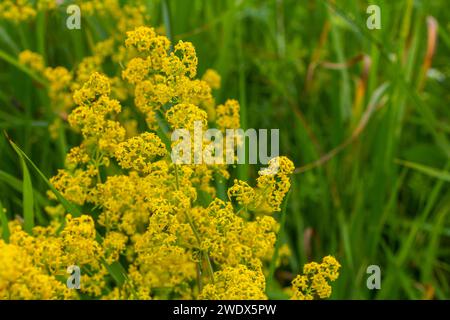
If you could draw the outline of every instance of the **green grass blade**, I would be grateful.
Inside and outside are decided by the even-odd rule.
[[[103,259],[102,258],[102,263],[108,271],[109,273],[117,284],[119,286],[123,285],[127,280],[127,276],[126,275],[127,273],[124,267],[118,262],[117,261],[110,265]]]
[[[2,181],[4,182],[17,191],[22,192],[22,182],[18,179],[8,173],[1,170],[0,171],[0,181]]]
[[[9,242],[10,230],[9,232],[8,220],[5,212],[1,200],[0,203],[0,220],[2,227],[2,238],[5,242]]]
[[[167,0],[163,0],[162,3],[162,12],[163,20],[167,38],[171,41],[173,40],[171,20],[170,8]]]
[[[23,188],[22,192],[23,206],[24,230],[31,235],[32,230],[34,226],[34,202],[33,189],[31,179],[28,168],[24,159],[22,155],[18,153],[20,160],[23,173]]]
[[[61,194],[51,183],[47,178],[39,169],[29,157],[16,145],[13,141],[9,140],[10,143],[16,152],[19,154],[30,163],[33,168],[46,183],[51,190],[55,195],[60,203],[63,205],[67,212],[72,214],[75,218],[81,215],[81,210],[75,205],[70,202],[64,198]]]
[[[399,164],[412,169],[418,171],[431,177],[433,177],[443,181],[450,182],[450,172],[436,169],[431,167],[416,163],[408,161],[398,159],[395,161]]]
[[[17,147],[13,145],[14,149],[19,157],[23,174],[22,189],[22,205],[23,209],[24,229],[27,233],[31,234],[32,230],[34,226],[34,200],[33,189],[30,174],[23,155]]]

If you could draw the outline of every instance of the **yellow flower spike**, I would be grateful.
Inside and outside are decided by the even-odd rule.
[[[176,54],[179,53],[182,55],[182,62],[186,69],[187,74],[188,73],[190,78],[194,78],[195,77],[197,72],[198,58],[197,58],[195,49],[192,43],[190,42],[184,42],[180,40],[175,46],[174,50]]]
[[[281,204],[286,194],[289,190],[291,185],[289,178],[295,168],[291,160],[284,156],[280,156],[270,160],[268,168],[266,168],[260,171],[260,175],[257,179],[257,184],[259,195],[261,200],[266,202],[266,203],[272,211],[281,211]]]
[[[227,100],[225,104],[216,107],[216,122],[218,126],[224,133],[226,129],[236,129],[240,128],[240,113],[239,115],[240,106],[237,100],[231,99]]]
[[[303,269],[303,274],[297,276],[292,282],[293,293],[291,299],[298,300],[311,300],[315,298],[319,298],[322,299],[330,297],[332,290],[331,285],[328,283],[335,281],[339,275],[340,264],[333,256],[327,256],[322,259],[322,263],[312,262],[305,265]]]

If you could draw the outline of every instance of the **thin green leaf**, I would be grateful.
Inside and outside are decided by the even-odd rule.
[[[60,193],[51,183],[47,178],[39,169],[29,157],[11,140],[9,140],[10,143],[15,150],[18,154],[22,155],[22,157],[28,161],[35,170],[46,183],[51,190],[55,195],[60,203],[63,205],[67,212],[72,214],[73,216],[77,217],[81,215],[81,211],[78,207],[67,200],[63,197]]]
[[[0,202],[0,220],[2,227],[2,238],[5,242],[9,242],[10,230],[9,232],[8,220],[1,201]]]
[[[448,182],[450,182],[450,172],[437,169],[427,166],[413,162],[397,159],[396,158],[396,163],[420,172],[432,177]]]
[[[123,285],[127,280],[127,276],[126,275],[127,273],[123,266],[118,262],[117,261],[113,263],[110,266],[103,258],[102,263],[105,266],[109,273],[117,284],[119,286]]]
[[[34,202],[33,189],[30,175],[23,155],[14,144],[13,147],[20,159],[23,174],[22,189],[22,205],[23,209],[24,229],[27,233],[31,234],[32,230],[34,226]]]
[[[20,160],[23,173],[23,187],[22,194],[23,210],[24,226],[24,230],[31,235],[32,229],[34,226],[34,202],[33,189],[30,175],[25,161],[22,155],[18,153]]]

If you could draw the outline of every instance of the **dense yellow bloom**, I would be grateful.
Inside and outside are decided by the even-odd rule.
[[[139,172],[149,173],[151,163],[155,158],[164,156],[166,153],[166,147],[161,140],[156,134],[146,132],[134,137],[130,138],[124,142],[120,143],[116,149],[115,156],[122,168],[127,169],[133,169]]]
[[[136,84],[142,81],[148,74],[150,70],[151,65],[151,61],[147,59],[143,59],[139,57],[134,58],[128,62],[126,69],[122,72],[122,77],[132,84]]]
[[[281,210],[281,205],[290,187],[290,177],[295,167],[287,157],[278,157],[270,160],[268,167],[260,171],[255,183],[237,180],[228,190],[223,190],[229,199],[221,200],[216,196],[217,179],[221,179],[225,186],[230,175],[225,164],[177,164],[168,156],[176,144],[165,145],[174,129],[184,129],[191,134],[199,123],[205,131],[212,126],[222,131],[240,128],[240,108],[237,100],[228,100],[217,106],[211,91],[220,87],[220,76],[209,68],[201,79],[196,79],[198,60],[193,43],[180,41],[172,45],[167,37],[144,25],[148,17],[142,1],[123,6],[116,0],[77,1],[88,15],[95,14],[111,16],[120,32],[92,46],[93,54],[83,58],[73,70],[58,66],[47,66],[42,56],[25,50],[18,59],[43,79],[56,119],[51,126],[54,137],[64,128],[64,121],[68,122],[70,129],[80,133],[80,144],[71,148],[67,154],[65,164],[50,181],[65,199],[79,206],[86,214],[75,217],[67,213],[61,204],[45,208],[51,220],[47,227],[34,227],[31,234],[24,232],[19,221],[11,223],[11,244],[0,243],[0,298],[79,298],[77,291],[68,291],[63,280],[68,266],[75,265],[81,267],[81,296],[106,299],[193,299],[265,299],[265,274],[274,252],[279,225],[271,213]],[[294,280],[295,297],[326,297],[331,290],[327,281],[334,281],[338,275],[339,264],[329,256],[320,264],[306,264],[303,275]],[[108,264],[123,264],[125,280],[122,285],[116,284],[108,271]],[[213,148],[201,137],[202,147],[194,146],[193,158]],[[38,6],[52,8],[47,0],[40,0]],[[48,192],[51,200],[58,200],[53,193]],[[18,272],[11,266],[18,260]],[[280,250],[280,256],[285,256],[287,250]]]
[[[64,229],[61,233],[61,236],[65,253],[69,255],[69,265],[86,265],[88,264],[96,268],[100,268],[99,260],[104,255],[101,247],[95,238],[96,232],[93,219],[90,216],[84,215],[78,218],[73,218],[70,214],[66,216],[66,225]]]
[[[77,298],[77,291],[67,289],[65,281],[68,275],[66,271],[68,266],[75,265],[82,268],[81,291],[88,294],[100,295],[105,285],[106,270],[100,261],[104,256],[104,250],[96,240],[96,233],[92,217],[85,215],[74,219],[69,214],[66,218],[66,223],[62,231],[58,233],[59,226],[55,224],[45,227],[34,227],[31,235],[24,232],[17,221],[10,224],[11,231],[10,244],[0,241],[0,299],[72,299]],[[110,238],[106,243],[108,258],[111,258],[111,248],[117,248],[121,250],[119,241]],[[92,273],[92,275],[84,274],[84,272]]]
[[[7,244],[2,240],[0,240],[0,300],[11,299],[55,299],[70,298],[72,292],[62,283],[58,281],[53,277],[47,274],[41,269],[32,264],[32,259],[25,249],[20,246],[12,244]]]
[[[206,126],[207,122],[207,113],[196,106],[192,104],[177,104],[168,110],[165,115],[170,125],[175,129],[182,129],[193,130],[194,128],[195,122],[199,122],[199,124]]]
[[[106,259],[107,263],[111,264],[119,259],[120,254],[122,254],[126,248],[126,244],[128,239],[128,237],[121,233],[117,232],[108,232],[102,244]]]
[[[265,290],[265,280],[261,270],[253,270],[249,269],[243,265],[238,265],[234,267],[227,267],[220,271],[214,272],[215,283],[206,285],[199,297],[200,299],[219,300],[263,300],[267,298],[264,292]]]
[[[30,3],[26,0],[14,0],[16,1],[8,0],[3,0],[0,4],[0,19],[4,19],[18,23],[26,21],[31,19],[36,16],[36,11]]]
[[[216,122],[219,128],[223,131],[227,129],[236,129],[240,128],[240,117],[239,112],[240,108],[239,104],[237,100],[232,99],[226,101],[225,105],[220,105],[216,107]]]
[[[84,105],[93,102],[97,98],[101,96],[107,96],[111,93],[110,83],[109,79],[105,76],[97,72],[91,74],[87,82],[83,85],[81,89],[77,90],[74,94],[74,100],[76,104],[80,105]]]
[[[261,196],[272,211],[281,211],[281,204],[286,194],[290,188],[290,180],[289,175],[293,172],[295,168],[291,160],[286,157],[282,156],[281,157],[277,157],[270,160],[268,168],[261,170],[260,175],[257,180],[257,185],[262,195]]]
[[[327,298],[331,295],[332,289],[331,285],[328,283],[335,281],[339,275],[340,264],[333,256],[327,256],[322,259],[322,263],[311,262],[305,265],[303,269],[303,274],[297,276],[292,282],[293,294],[291,299],[307,300],[311,300],[317,297],[322,299]]]
[[[64,170],[58,170],[58,174],[50,179],[51,183],[61,192],[66,199],[80,205],[84,204],[87,198],[92,182],[92,178],[90,174],[86,171],[78,169],[72,172]],[[56,200],[56,196],[52,195],[54,194],[50,192],[48,193],[51,198]]]
[[[231,201],[233,197],[237,199],[235,200],[240,204],[244,206],[248,206],[254,202],[256,197],[256,193],[254,189],[248,185],[245,181],[241,181],[236,179],[234,181],[234,185],[230,188],[228,190],[228,196]]]
[[[109,78],[98,73],[94,73],[84,85],[81,89],[77,90],[74,94],[74,100],[79,105],[70,115],[68,119],[71,126],[81,131],[85,139],[93,139],[98,145],[100,150],[112,153],[116,148],[118,143],[122,142],[125,137],[125,130],[118,121],[110,120],[111,115],[118,114],[121,110],[121,106],[118,100],[112,99],[107,96],[111,93]]]
[[[181,61],[186,69],[187,70],[183,73],[188,73],[190,78],[194,78],[196,76],[197,70],[198,58],[197,58],[194,46],[189,42],[184,42],[180,40],[175,46],[174,51],[175,49],[175,54],[179,54],[183,57]]]

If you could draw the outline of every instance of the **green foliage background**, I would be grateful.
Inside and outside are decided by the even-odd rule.
[[[194,43],[199,59],[199,75],[212,66],[222,75],[222,87],[216,94],[217,102],[233,97],[240,101],[243,128],[280,128],[280,153],[292,159],[298,169],[287,205],[287,214],[281,241],[290,245],[292,255],[287,268],[275,272],[275,277],[282,283],[301,270],[303,264],[329,254],[335,255],[342,264],[341,276],[334,286],[333,299],[397,299],[450,298],[450,107],[450,23],[450,9],[446,0],[380,0],[376,1],[352,0],[327,1],[323,0],[219,0],[162,0],[148,2],[153,26],[164,26],[172,40],[186,40]],[[89,42],[105,39],[108,35],[105,21],[83,18],[81,30],[68,30],[65,26],[66,13],[63,9],[48,15],[39,15],[36,22],[17,25],[0,22],[0,129],[9,135],[49,178],[62,166],[66,150],[79,139],[67,129],[56,142],[49,138],[48,125],[55,115],[39,107],[46,98],[43,88],[18,67],[14,60],[20,51],[27,49],[43,53],[49,66],[62,65],[71,68],[90,52]],[[32,173],[34,202],[24,201],[21,164],[5,137],[0,138],[0,205],[7,209],[9,219],[22,212],[22,206],[35,206],[36,222],[45,224],[46,182]],[[366,26],[368,4],[377,4],[381,9],[381,30],[369,30]],[[380,266],[382,274],[381,290],[368,290],[366,268],[374,264]],[[233,176],[254,180],[258,167],[241,165],[233,168]],[[431,60],[426,54],[432,40],[431,17],[437,21],[436,48]],[[269,292],[271,298],[283,298],[275,285]],[[431,71],[427,66],[427,58],[431,63]]]

